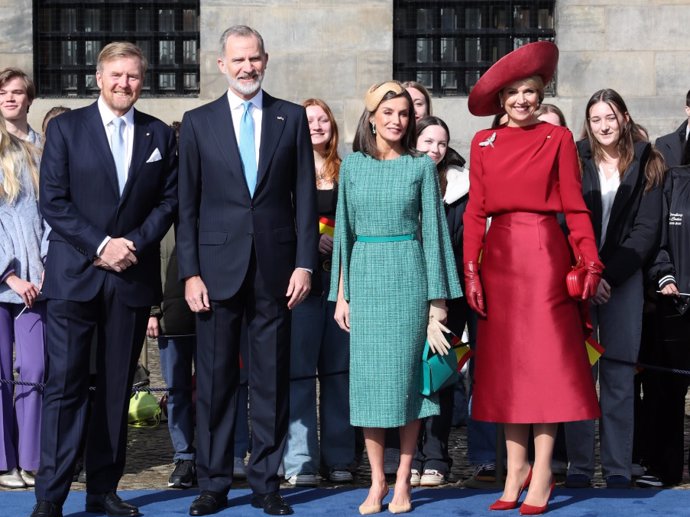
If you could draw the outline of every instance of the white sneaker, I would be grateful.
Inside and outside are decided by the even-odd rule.
[[[351,472],[347,470],[338,469],[330,470],[328,477],[331,482],[342,483],[353,482],[353,476]]]
[[[447,482],[444,475],[437,470],[433,469],[425,469],[420,479],[420,485],[426,487],[439,486]]]
[[[35,485],[35,476],[33,472],[22,469],[20,471],[20,475],[22,479],[27,487],[34,487]]]
[[[416,469],[411,469],[411,476],[410,483],[412,487],[415,487],[420,486],[421,479],[420,472]]]
[[[319,481],[315,474],[298,474],[292,476],[287,479],[288,483],[293,486],[308,487],[313,487],[318,486]]]
[[[243,459],[239,457],[235,457],[233,465],[233,479],[246,479],[247,476],[245,464]]]
[[[12,469],[12,470],[4,472],[0,475],[0,486],[8,488],[26,488],[26,484],[22,478],[17,468]]]

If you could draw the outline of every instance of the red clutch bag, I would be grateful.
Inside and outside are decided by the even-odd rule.
[[[581,255],[577,262],[566,276],[566,285],[569,295],[573,298],[581,300],[583,295],[585,278],[587,273],[587,271],[585,267]]]

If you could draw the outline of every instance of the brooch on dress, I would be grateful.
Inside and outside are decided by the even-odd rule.
[[[493,132],[491,136],[485,140],[479,143],[479,146],[482,147],[491,146],[492,148],[494,147],[493,143],[496,139],[496,132]]]

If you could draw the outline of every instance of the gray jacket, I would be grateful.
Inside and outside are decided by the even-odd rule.
[[[43,272],[43,261],[46,256],[48,248],[47,236],[50,230],[40,215],[37,198],[37,193],[31,181],[29,169],[24,167],[20,178],[21,192],[12,204],[8,203],[6,199],[0,199],[0,281],[0,302],[23,304],[22,298],[8,287],[4,280],[12,271],[22,279],[27,280],[39,286]],[[3,171],[0,169],[0,182],[3,182]]]

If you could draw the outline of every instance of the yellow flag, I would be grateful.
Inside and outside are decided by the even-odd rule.
[[[585,340],[585,344],[588,355],[589,361],[592,366],[597,362],[605,350],[592,336]]]

